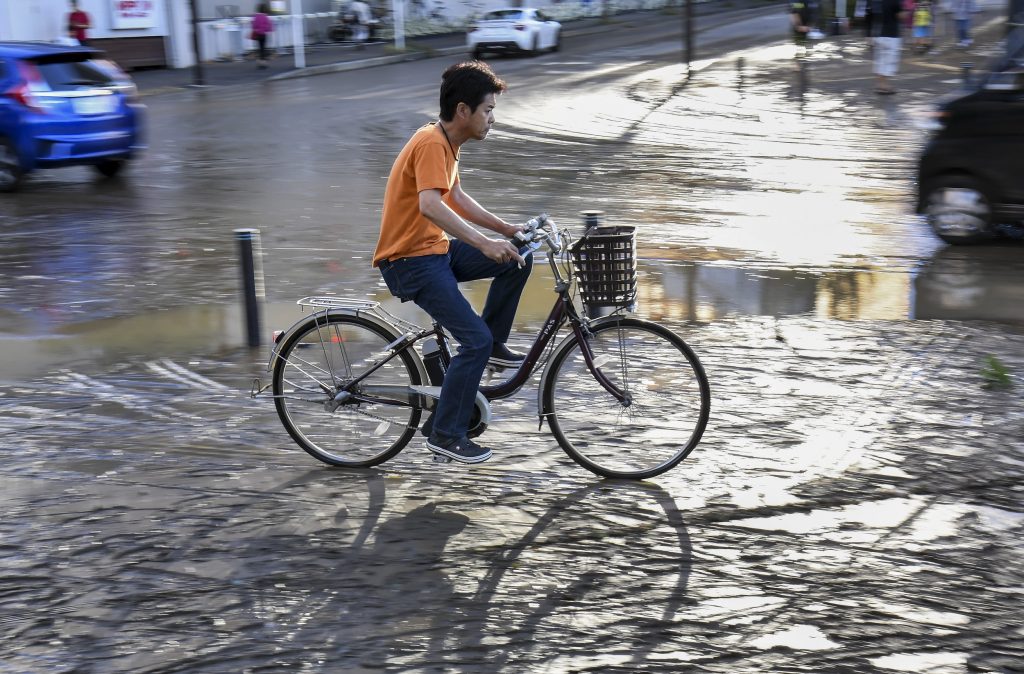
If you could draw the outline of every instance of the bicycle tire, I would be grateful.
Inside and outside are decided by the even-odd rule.
[[[707,424],[710,410],[710,388],[705,371],[693,350],[677,335],[663,326],[639,319],[618,316],[591,324],[588,340],[601,372],[631,397],[627,404],[619,401],[589,373],[576,336],[570,336],[556,349],[542,382],[542,410],[559,445],[578,464],[598,475],[609,478],[644,479],[659,475],[673,468],[688,456],[698,444]]]
[[[387,352],[386,347],[401,336],[361,317],[345,314],[312,317],[290,335],[282,345],[273,370],[272,389],[276,408],[283,424],[294,441],[307,452],[322,462],[335,466],[366,467],[377,465],[393,457],[412,439],[419,425],[421,408],[360,401],[357,397],[330,410],[332,402],[345,383],[364,371],[365,367]],[[364,391],[365,384],[384,384],[404,387],[423,383],[410,350],[405,350],[363,380],[354,392]]]

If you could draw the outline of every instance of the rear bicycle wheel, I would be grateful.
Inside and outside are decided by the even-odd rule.
[[[273,371],[272,388],[276,408],[283,424],[295,442],[315,458],[332,465],[362,467],[377,465],[393,457],[410,441],[418,427],[422,409],[400,401],[408,386],[422,383],[411,352],[403,351],[357,384],[350,382],[388,353],[387,346],[399,336],[370,321],[356,316],[338,314],[312,318],[282,343]],[[338,396],[343,390],[351,395]]]
[[[643,479],[662,474],[677,465],[696,447],[706,427],[710,408],[710,389],[706,374],[696,355],[682,339],[666,328],[647,321],[623,317],[594,324],[588,342],[601,372],[627,394],[627,400],[621,403],[597,382],[587,368],[578,340],[572,337],[555,352],[543,383],[542,402],[552,432],[563,450],[578,464],[599,475],[612,478]]]

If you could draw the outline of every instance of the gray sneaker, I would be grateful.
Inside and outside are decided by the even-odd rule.
[[[438,455],[464,463],[478,463],[488,460],[492,455],[492,450],[486,447],[482,447],[466,437],[453,440],[443,440],[436,435],[432,435],[425,443],[428,450]]]

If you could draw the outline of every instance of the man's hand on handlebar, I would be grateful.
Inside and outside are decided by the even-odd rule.
[[[484,243],[480,247],[481,252],[487,257],[493,261],[502,264],[515,261],[519,267],[525,266],[525,260],[519,253],[516,247],[510,242],[506,240],[494,239],[486,239]]]

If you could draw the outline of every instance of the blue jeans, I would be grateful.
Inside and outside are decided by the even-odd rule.
[[[532,269],[532,254],[524,255],[527,264],[521,269],[513,262],[502,264],[493,262],[475,248],[453,238],[448,253],[403,258],[379,263],[381,274],[391,293],[403,301],[412,301],[450,332],[460,346],[446,373],[433,423],[434,433],[444,439],[457,439],[466,435],[480,381],[494,345],[507,342],[521,295]],[[478,315],[460,291],[457,283],[493,277],[482,314]]]

